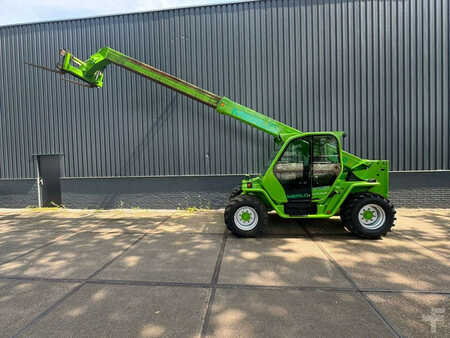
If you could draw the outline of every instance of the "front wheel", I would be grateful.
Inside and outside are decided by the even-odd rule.
[[[370,193],[362,193],[350,197],[344,204],[341,209],[341,218],[346,227],[353,233],[361,237],[370,238],[378,238],[387,234],[394,225],[396,212],[394,207],[390,201],[376,194]]]
[[[250,195],[239,195],[239,196],[232,198],[225,209],[224,217],[225,223],[229,230],[239,237],[255,237],[261,234],[265,225],[268,223],[268,217],[266,207],[257,197]]]

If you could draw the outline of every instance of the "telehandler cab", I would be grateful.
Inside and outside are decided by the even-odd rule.
[[[84,86],[95,87],[103,87],[103,69],[110,64],[114,64],[157,82],[178,92],[212,107],[220,113],[231,117],[272,135],[276,146],[276,151],[270,163],[261,175],[253,178],[247,177],[232,191],[224,214],[225,224],[236,235],[246,237],[258,236],[268,222],[267,212],[273,210],[283,218],[328,218],[339,214],[347,229],[358,236],[369,238],[377,238],[386,234],[395,223],[395,209],[388,199],[389,191],[389,170],[388,161],[362,159],[340,149],[344,132],[303,132],[270,118],[225,97],[218,96],[123,54],[108,47],[104,47],[84,61],[74,57],[69,51],[59,50],[63,60],[57,72],[70,74],[85,82]]]

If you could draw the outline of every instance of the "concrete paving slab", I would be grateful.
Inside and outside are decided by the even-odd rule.
[[[326,291],[261,290],[235,289],[217,289],[208,329],[208,336],[216,337],[340,337],[365,336],[369,335],[375,337],[392,337],[386,326],[376,315],[359,295],[350,293],[338,293]]]
[[[147,236],[137,245],[95,277],[97,279],[137,280],[154,281],[187,282],[198,282],[209,283],[212,277],[215,266],[222,237],[221,235],[191,234],[153,234]]]
[[[351,237],[353,235],[345,229],[344,225],[341,221],[339,217],[334,217],[329,219],[304,219],[299,220],[299,224],[300,224],[308,230],[308,232],[316,236],[347,236]]]
[[[142,209],[136,208],[134,209],[124,209],[102,210],[92,210],[91,215],[96,218],[113,219],[136,219],[152,217],[167,217],[177,213],[182,212],[183,211],[172,209]]]
[[[7,215],[0,218],[0,233],[6,229],[9,231],[18,230],[60,231],[77,232],[87,230],[87,231],[110,232],[124,233],[129,232],[142,232],[153,231],[157,224],[165,220],[171,215],[179,212],[175,210],[143,210],[139,209],[93,210],[49,209],[41,208],[36,210],[32,209],[23,209],[20,214]]]
[[[392,237],[405,241],[412,241],[416,244],[420,246],[425,250],[429,250],[440,256],[450,262],[450,238],[445,240],[443,239],[436,239],[432,240],[428,239],[422,239],[419,237],[414,237],[410,235],[405,235],[399,232],[391,234]]]
[[[12,232],[0,234],[0,264],[1,264],[27,252],[34,249],[46,244],[56,239],[68,235],[60,232],[43,232],[37,231],[23,232],[19,232],[15,231],[17,232]]]
[[[330,262],[313,241],[307,238],[270,238],[248,239],[229,237],[225,249],[224,257],[219,278],[219,283],[265,285],[319,286],[336,287],[352,287],[335,267]]]
[[[395,231],[412,237],[418,239],[431,241],[436,240],[448,240],[450,237],[450,209],[397,209],[397,224],[395,228]]]
[[[390,321],[401,335],[407,337],[450,337],[450,295],[412,294],[414,293],[395,294],[375,293],[373,294],[367,294],[369,298],[383,314],[388,317]]]
[[[367,240],[354,238],[345,240],[333,238],[319,238],[320,243],[338,263],[351,277],[360,288],[371,288],[405,290],[423,290],[450,291],[450,261],[426,249],[409,240],[389,236],[379,240]]]
[[[96,210],[86,219],[87,223],[84,229],[86,230],[105,233],[109,232],[124,233],[132,232],[139,233],[151,233],[155,232],[155,228],[161,223],[167,221],[173,215],[180,213],[178,210],[154,210],[132,209],[119,209],[117,210]]]
[[[179,211],[172,215],[168,220],[161,223],[151,232],[154,233],[168,232],[173,233],[213,233],[220,234],[224,232],[226,228],[224,222],[223,210],[203,210],[199,211],[190,212],[186,211]]]
[[[109,219],[91,219],[93,220],[84,226],[83,230],[104,233],[113,232],[118,234],[133,233],[138,233],[142,234],[147,233],[154,233],[158,225],[162,222],[167,221],[169,216],[154,216],[150,217],[135,219],[121,219],[117,218]]]
[[[125,235],[119,236],[115,234],[103,234],[88,232],[83,232],[67,238],[59,239],[54,244],[35,251],[27,255],[0,266],[0,275],[9,275],[26,276],[50,278],[86,278],[123,251],[127,247],[140,236],[136,235]]]
[[[450,233],[450,209],[399,209],[397,215],[397,224],[392,235],[394,237],[413,241],[423,247],[433,251],[447,259],[450,259],[450,247],[449,243]]]
[[[81,289],[32,327],[23,333],[24,337],[32,336],[45,337],[154,337],[160,336],[169,337],[196,337],[200,335],[201,327],[208,300],[209,290],[198,288],[123,286],[85,285]]]
[[[376,336],[390,335],[387,329],[359,295],[347,292],[308,290],[241,289],[238,284],[348,288],[352,287],[304,231],[305,226],[363,290],[376,289],[449,291],[449,244],[450,210],[424,210],[400,209],[395,230],[381,241],[362,240],[346,234],[338,218],[327,220],[284,220],[273,214],[264,236],[258,239],[241,239],[229,234],[218,283],[233,284],[233,289],[217,289],[209,330],[209,335],[232,336],[332,335],[336,336],[365,335],[369,332]],[[109,266],[95,278],[105,279],[209,283],[213,274],[224,229],[223,210],[188,212],[184,210],[114,210],[110,211],[76,210],[31,210],[0,212],[0,260],[25,252],[61,235],[69,237],[56,239],[56,243],[0,266],[0,274],[50,278],[85,278],[108,262],[139,237],[139,233],[147,233],[146,238]],[[152,335],[199,335],[210,290],[185,287],[163,287],[87,284],[23,335],[45,336]],[[370,299],[404,336],[448,336],[449,295],[368,292]],[[0,325],[9,337],[75,285],[43,281],[16,281],[0,279]],[[437,334],[431,333],[429,322],[434,310],[444,308],[444,322],[437,322]],[[162,308],[152,312],[148,309],[155,305]]]
[[[68,283],[51,283],[35,281],[9,281],[1,280],[0,285],[0,335],[4,337],[11,337],[31,321],[35,317],[41,313],[76,286],[76,284]]]
[[[51,232],[55,231],[64,232],[79,232],[90,223],[84,218],[73,218],[67,217],[63,219],[61,218],[55,218],[44,214],[45,215],[33,216],[33,215],[28,218],[17,218],[12,221],[10,221],[6,224],[0,224],[0,233],[21,232],[27,231],[28,232]]]
[[[299,223],[298,220],[292,219],[284,219],[280,217],[276,214],[269,214],[269,221],[267,225],[264,230],[263,237],[272,235],[283,236],[302,236],[306,237],[307,235],[303,228]]]

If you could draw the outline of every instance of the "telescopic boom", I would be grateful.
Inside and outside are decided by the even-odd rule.
[[[215,108],[219,113],[230,116],[267,133],[275,137],[277,141],[283,140],[294,134],[302,134],[298,130],[273,119],[235,102],[225,97],[221,97],[214,94],[151,66],[130,57],[108,47],[104,47],[84,61],[73,56],[70,52],[63,50],[60,51],[60,55],[64,57],[63,64],[59,66],[60,71],[70,74],[89,84],[90,87],[103,87],[103,71],[105,67],[112,63],[159,83],[193,99]]]

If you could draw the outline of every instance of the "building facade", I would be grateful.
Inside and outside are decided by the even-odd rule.
[[[28,66],[24,62],[53,67],[59,61],[58,50],[64,47],[83,60],[103,46],[109,46],[217,94],[225,96],[304,131],[341,130],[345,132],[344,149],[361,157],[390,160],[392,199],[397,206],[426,207],[444,207],[450,205],[449,110],[449,3],[445,0],[407,0],[379,1],[266,0],[141,13],[0,27],[0,207],[24,207],[30,205],[46,205],[49,201],[76,208],[146,207],[150,208],[219,207],[224,205],[228,193],[246,173],[258,173],[269,159],[273,145],[270,137],[217,113],[212,109],[125,70],[112,66],[106,69],[103,89],[90,89],[62,81],[59,75]]]

